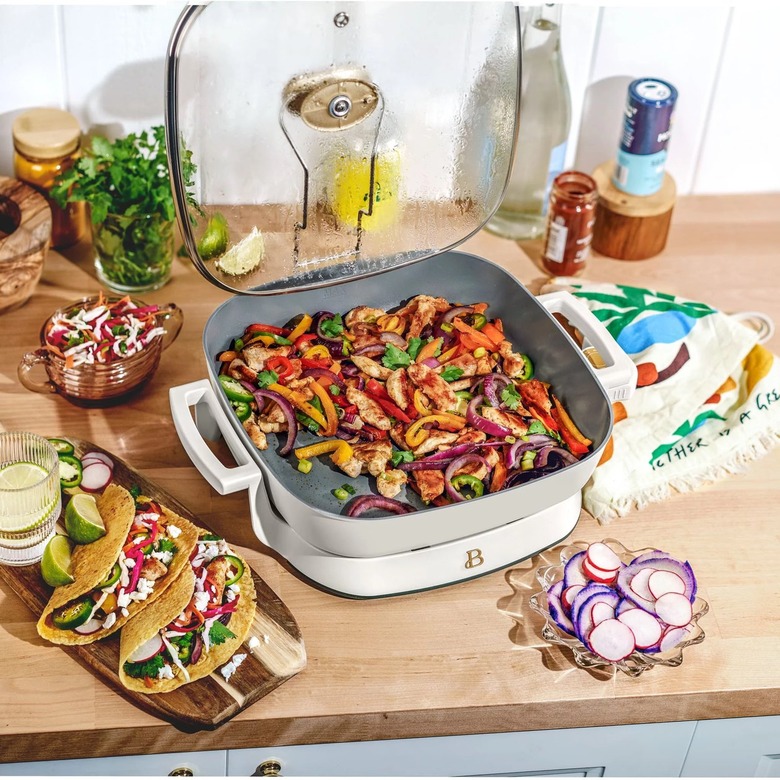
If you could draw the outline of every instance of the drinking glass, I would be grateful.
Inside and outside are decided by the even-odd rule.
[[[0,564],[19,566],[34,563],[40,560],[47,542],[53,536],[56,522],[61,511],[61,498],[58,455],[50,442],[35,434],[24,432],[1,432],[0,437]]]

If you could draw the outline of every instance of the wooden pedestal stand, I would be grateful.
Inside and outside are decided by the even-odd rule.
[[[676,197],[676,188],[674,180],[669,174],[665,174],[661,189],[655,194],[647,196],[635,196],[620,191],[612,184],[611,177],[614,167],[614,160],[602,164],[592,174],[598,186],[599,196],[592,246],[596,252],[613,258],[625,260],[638,260],[650,258],[660,253],[665,247]]]

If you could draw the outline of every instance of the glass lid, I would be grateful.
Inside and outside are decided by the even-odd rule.
[[[166,127],[173,189],[184,243],[198,270],[215,284],[229,291],[262,295],[321,286],[411,263],[458,245],[484,225],[500,203],[511,167],[519,101],[519,24],[516,6],[505,2],[220,2],[185,8],[171,37],[167,65]]]

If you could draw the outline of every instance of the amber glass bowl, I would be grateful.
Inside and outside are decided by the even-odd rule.
[[[157,324],[164,329],[162,333],[152,339],[147,346],[133,355],[106,363],[83,364],[73,367],[66,367],[66,360],[47,348],[46,336],[53,320],[62,313],[82,307],[88,309],[94,307],[99,302],[98,295],[70,303],[52,314],[43,325],[40,334],[41,348],[24,355],[18,367],[18,375],[21,382],[26,388],[35,392],[47,393],[56,392],[75,404],[89,406],[106,406],[119,403],[140,390],[153,376],[158,366],[162,352],[177,338],[183,321],[182,311],[174,304],[163,305],[156,314]],[[37,381],[31,373],[37,365],[42,365],[48,377],[47,381]],[[103,301],[110,304],[117,302],[120,297],[103,297]],[[141,301],[133,298],[132,302],[139,307],[147,306]]]

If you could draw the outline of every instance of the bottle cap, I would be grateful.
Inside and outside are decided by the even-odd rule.
[[[48,160],[64,156],[76,150],[80,143],[81,129],[77,119],[70,113],[59,109],[49,108],[37,108],[25,112],[16,117],[13,123],[12,131],[14,146],[22,154],[39,159]]]

